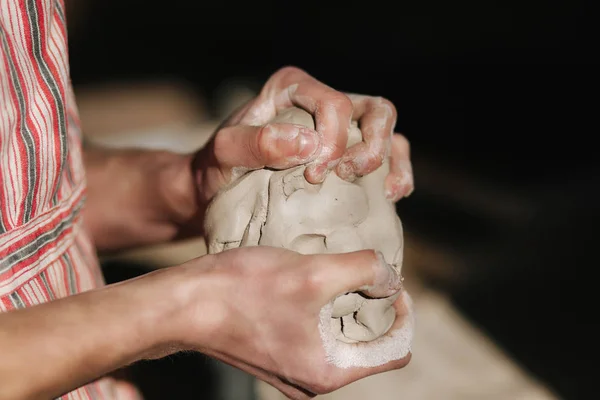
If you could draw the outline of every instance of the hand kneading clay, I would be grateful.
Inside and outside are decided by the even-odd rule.
[[[403,230],[393,204],[384,197],[384,183],[389,167],[387,161],[375,171],[350,183],[341,179],[332,171],[321,185],[311,185],[304,177],[304,166],[278,171],[263,169],[248,172],[235,180],[218,194],[208,207],[205,219],[205,234],[209,254],[217,253],[231,248],[260,245],[286,248],[303,254],[342,253],[366,249],[377,249],[385,261],[400,273],[403,254]],[[411,300],[406,291],[402,290],[391,297],[380,299],[370,298],[358,292],[343,294],[321,310],[319,328],[328,360],[338,367],[372,367],[405,357],[410,351],[414,324]],[[314,120],[310,114],[298,108],[291,108],[279,114],[272,122],[300,124],[314,129]],[[363,141],[360,129],[354,124],[351,129],[347,146]]]

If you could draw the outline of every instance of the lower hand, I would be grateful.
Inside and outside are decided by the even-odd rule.
[[[399,276],[390,268],[380,262],[373,250],[335,255],[302,255],[287,250],[261,246],[236,249],[198,259],[171,269],[182,277],[186,290],[177,290],[178,296],[185,299],[175,321],[168,322],[171,343],[176,343],[180,349],[197,350],[241,369],[273,385],[290,398],[300,400],[332,391],[364,377],[405,366],[411,356],[374,368],[354,368],[342,369],[328,363],[318,327],[320,309],[341,294],[370,286],[369,296],[386,297],[400,290]],[[397,323],[402,323],[404,309],[400,303],[397,308]]]

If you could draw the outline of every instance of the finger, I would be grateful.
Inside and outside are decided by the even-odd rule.
[[[414,179],[411,160],[410,159],[410,145],[406,138],[402,135],[398,134],[394,134],[392,138],[391,148],[392,152],[390,159],[390,171],[385,181],[385,188],[386,198],[395,202],[404,197],[408,197],[414,190]]]
[[[314,116],[316,129],[322,136],[323,141],[320,153],[314,162],[306,169],[305,176],[310,183],[319,183],[323,181],[327,171],[335,167],[340,158],[345,152],[349,129],[353,111],[352,103],[346,95],[331,88],[298,68],[289,67],[280,70],[270,78],[254,105],[249,111],[248,115],[249,121],[262,122],[272,119],[280,111],[293,106],[302,108]]]
[[[406,356],[398,360],[394,360],[378,367],[364,368],[357,367],[346,369],[336,369],[334,373],[334,379],[342,385],[346,385],[363,378],[376,374],[405,367],[410,361],[412,355],[410,351]],[[412,302],[405,292],[404,295],[397,298],[393,306],[396,312],[395,322],[386,335],[391,334],[398,329],[402,328],[407,323],[411,323],[406,319],[411,317],[412,311]],[[359,343],[358,346],[369,346],[369,343]]]
[[[313,278],[320,287],[323,297],[320,302],[327,302],[341,294],[350,292],[361,291],[371,297],[378,298],[388,297],[399,291],[402,287],[402,278],[395,268],[386,263],[381,253],[370,250],[340,254],[328,254],[309,256],[314,258],[313,267]]]
[[[355,177],[366,175],[381,166],[389,150],[392,133],[396,123],[397,113],[392,103],[385,99],[378,97],[373,97],[353,94],[348,96],[353,101],[354,113],[354,119],[358,120],[363,137],[363,141],[352,146],[345,153],[335,171],[342,179],[351,180]]]
[[[240,167],[250,169],[257,169],[267,167],[278,169],[288,168],[309,162],[315,158],[321,145],[320,135],[315,131],[301,125],[287,124],[269,124],[262,126],[243,126],[239,125],[227,127],[220,130],[215,137],[214,152],[221,168],[233,168]]]
[[[348,384],[360,379],[373,375],[405,367],[410,361],[413,353],[409,352],[406,356],[400,359],[391,361],[383,365],[367,368],[356,367],[343,371],[336,372],[342,376],[341,380],[344,385]],[[393,325],[388,332],[389,333],[401,328],[407,322],[406,318],[409,317],[409,305],[405,303],[405,296],[400,296],[395,302],[394,307],[396,310],[396,319]],[[363,346],[369,344],[362,343]]]

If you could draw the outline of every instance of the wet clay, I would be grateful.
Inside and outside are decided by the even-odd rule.
[[[386,199],[384,193],[384,180],[389,170],[387,159],[380,168],[368,175],[349,182],[342,180],[334,173],[330,173],[321,185],[309,184],[304,177],[304,166],[278,171],[263,169],[249,172],[238,178],[218,194],[208,208],[205,219],[205,234],[209,254],[237,247],[261,245],[286,248],[303,254],[342,253],[375,248],[400,274],[403,254],[403,231],[393,203]],[[410,298],[402,291],[390,297],[381,299],[370,298],[359,292],[342,294],[322,310],[319,327],[329,361],[341,367],[361,366],[366,367],[375,366],[406,356],[410,349],[413,321]],[[310,114],[298,108],[291,108],[280,113],[272,122],[300,124],[314,129],[314,120]],[[347,148],[363,140],[358,125],[353,124],[350,131]],[[404,313],[397,313],[394,302],[403,302]],[[403,320],[395,324],[397,317]]]

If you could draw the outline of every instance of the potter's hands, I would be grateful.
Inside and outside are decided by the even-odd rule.
[[[396,272],[378,259],[373,251],[363,251],[338,255],[303,255],[283,249],[261,246],[236,249],[201,258],[201,262],[211,264],[208,268],[197,268],[193,261],[183,266],[188,269],[188,282],[193,281],[194,270],[202,275],[203,287],[191,289],[190,305],[177,326],[177,341],[189,349],[196,349],[246,371],[271,384],[292,399],[306,399],[318,394],[329,392],[366,376],[406,366],[409,357],[374,368],[358,368],[340,369],[327,362],[318,327],[320,309],[340,294],[369,286],[369,295],[376,297],[387,297],[400,289],[400,279]],[[206,335],[206,326],[212,327]]]
[[[288,67],[275,72],[266,83],[258,96],[232,115],[219,129],[211,142],[194,158],[201,201],[208,202],[218,190],[240,174],[249,170],[266,167],[281,169],[309,163],[305,175],[310,183],[321,183],[329,170],[335,170],[340,177],[347,180],[370,173],[381,165],[386,156],[391,155],[390,174],[386,181],[386,196],[395,201],[412,193],[413,179],[408,141],[401,135],[392,133],[396,122],[396,110],[392,103],[382,98],[359,95],[347,95],[328,87],[298,68]],[[293,106],[300,107],[311,113],[315,119],[316,131],[289,124],[268,124],[279,112]],[[363,141],[346,150],[346,145],[351,121],[358,121],[364,137]]]

